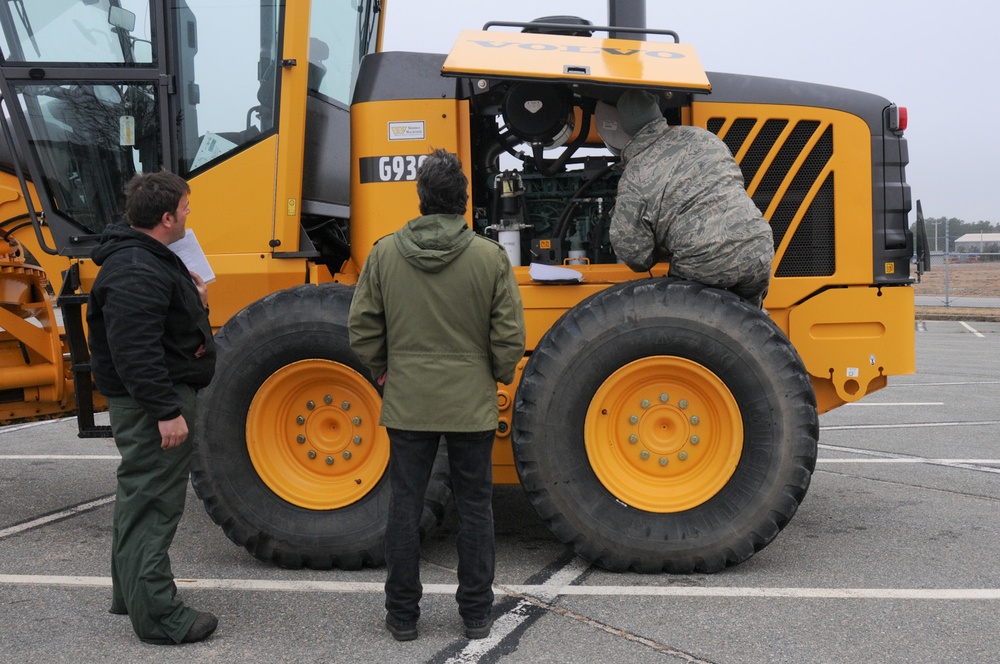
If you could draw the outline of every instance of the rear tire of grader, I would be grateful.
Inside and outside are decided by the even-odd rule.
[[[228,537],[259,559],[289,568],[352,569],[384,562],[382,543],[390,490],[387,473],[389,446],[385,430],[378,426],[381,397],[364,366],[349,347],[347,320],[353,289],[340,284],[305,285],[274,293],[244,308],[215,335],[219,353],[215,378],[199,397],[191,480],[212,519],[223,528]],[[441,521],[450,495],[446,456],[443,445],[434,466],[421,523],[422,537]]]
[[[818,425],[815,397],[806,370],[791,343],[766,314],[729,293],[687,281],[660,278],[631,281],[602,291],[565,313],[541,340],[526,366],[516,396],[513,436],[514,457],[521,482],[536,510],[557,537],[572,546],[578,555],[607,569],[673,573],[714,572],[743,561],[768,544],[793,516],[808,488],[817,453]]]

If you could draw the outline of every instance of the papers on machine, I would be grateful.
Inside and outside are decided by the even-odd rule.
[[[532,262],[529,267],[529,274],[532,280],[540,282],[557,284],[580,283],[583,279],[582,273],[571,268]]]

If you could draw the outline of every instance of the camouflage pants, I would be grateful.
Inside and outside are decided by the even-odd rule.
[[[763,255],[724,271],[711,274],[702,274],[695,270],[689,269],[677,270],[672,263],[669,275],[700,282],[711,287],[728,290],[741,298],[757,307],[761,307],[769,286],[771,271],[771,261],[770,256]]]

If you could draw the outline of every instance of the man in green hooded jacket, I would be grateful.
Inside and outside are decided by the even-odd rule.
[[[525,336],[522,302],[507,254],[499,244],[474,233],[463,218],[468,200],[468,182],[456,157],[441,149],[428,156],[416,174],[421,215],[375,245],[364,264],[352,302],[349,324],[351,346],[384,389],[380,423],[387,428],[390,440],[389,476],[392,490],[385,539],[387,628],[398,641],[416,639],[422,589],[419,573],[419,518],[440,438],[446,439],[452,489],[459,515],[457,599],[467,638],[485,638],[491,631],[495,559],[492,501],[492,449],[498,418],[497,382],[510,383],[524,354]]]

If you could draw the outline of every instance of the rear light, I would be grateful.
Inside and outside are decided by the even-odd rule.
[[[901,107],[894,105],[892,105],[888,108],[889,112],[888,124],[891,131],[898,132],[902,132],[906,130],[908,123],[908,111],[906,107]]]

